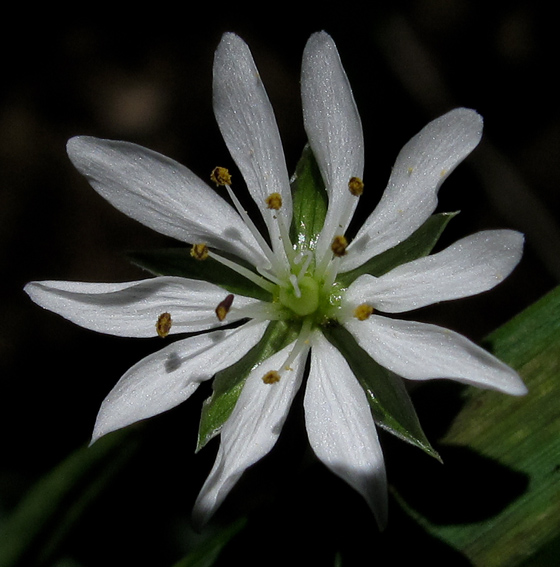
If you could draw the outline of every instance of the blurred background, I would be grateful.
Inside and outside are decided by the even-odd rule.
[[[213,52],[225,30],[239,33],[251,48],[276,113],[290,171],[294,168],[305,142],[299,92],[300,57],[309,34],[324,28],[337,42],[362,118],[366,144],[366,207],[372,208],[382,192],[399,149],[427,122],[456,106],[476,108],[485,118],[484,141],[442,186],[439,211],[462,210],[445,231],[441,246],[482,228],[513,228],[526,234],[526,252],[515,274],[493,292],[421,312],[417,317],[446,325],[478,341],[557,285],[560,278],[560,170],[558,164],[560,133],[557,26],[550,3],[526,0],[490,3],[479,0],[420,0],[412,2],[379,2],[365,12],[304,5],[237,12],[237,7],[183,15],[163,4],[117,16],[98,7],[79,17],[55,8],[5,20],[1,41],[2,75],[0,82],[0,202],[1,306],[0,355],[1,381],[0,524],[35,481],[68,455],[88,442],[99,404],[126,369],[161,345],[155,341],[134,341],[99,335],[76,327],[32,304],[21,290],[29,280],[125,281],[146,276],[123,258],[124,251],[177,245],[120,214],[103,201],[74,170],[65,153],[66,140],[78,133],[137,142],[176,159],[205,179],[216,164],[234,168],[212,115],[211,82]],[[194,455],[200,406],[209,390],[204,390],[180,407],[141,426],[141,446],[69,534],[60,565],[88,567],[103,564],[110,553],[118,565],[172,565],[189,546],[189,511],[211,466],[217,443]],[[372,545],[380,539],[364,505],[352,491],[318,465],[302,465],[307,448],[299,410],[295,410],[276,450],[248,476],[224,507],[221,518],[234,518],[237,510],[253,510],[262,494],[271,499],[269,532],[262,527],[261,542],[271,554],[281,553],[276,547],[300,541],[320,556],[321,542],[337,533],[343,547],[355,537]],[[428,437],[438,436],[450,409],[437,412],[429,404],[420,412]],[[389,471],[416,450],[385,441]],[[309,539],[312,528],[322,530],[322,538]],[[257,558],[244,554],[248,565]],[[390,514],[399,515],[393,503]]]

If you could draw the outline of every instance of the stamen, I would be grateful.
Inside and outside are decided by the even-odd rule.
[[[297,356],[310,348],[310,343],[309,339],[312,331],[312,318],[306,317],[303,322],[302,327],[292,350],[282,366],[282,370],[291,370],[291,365]]]
[[[357,197],[361,196],[363,192],[364,188],[364,184],[362,180],[360,178],[356,177],[352,177],[349,182],[348,187],[351,194]]]
[[[267,206],[269,209],[278,210],[281,208],[282,204],[282,198],[280,194],[276,192],[268,196],[265,201]]]
[[[281,261],[270,247],[245,210],[229,185],[230,184],[224,184],[233,203],[237,211],[240,215],[244,222],[259,244],[270,265],[277,274],[285,275],[289,268],[287,261],[285,264]],[[224,169],[222,168],[214,168],[217,169]]]
[[[164,338],[169,334],[172,324],[172,319],[170,313],[166,312],[159,316],[155,326],[156,327],[156,331],[159,337]]]
[[[290,281],[294,289],[294,294],[297,298],[301,298],[301,291],[299,286],[298,279],[294,274],[291,274],[289,278]]]
[[[232,305],[234,298],[234,294],[229,294],[217,307],[215,311],[220,322],[224,320]]]
[[[347,198],[342,200],[340,211],[332,220],[330,227],[324,227],[322,237],[326,240],[332,236],[335,240],[341,237],[334,236],[337,230],[344,231],[350,222],[356,205],[356,200],[351,198]],[[326,271],[332,258],[327,248],[321,246],[321,250],[317,253],[316,274],[323,275]],[[354,196],[359,197],[363,191],[364,184],[361,178],[355,176],[350,178],[348,185],[349,192]],[[337,251],[331,247],[331,251],[338,257]],[[346,246],[349,244],[346,242],[343,253],[339,255],[344,255]]]
[[[298,253],[298,254],[293,261],[296,265],[300,263],[303,259],[305,259],[302,265],[298,274],[298,282],[302,281],[301,280],[306,274],[310,264],[313,258],[313,254],[310,250],[306,250]]]
[[[293,347],[285,361],[280,368],[280,370],[272,370],[266,373],[263,377],[263,382],[266,384],[270,384],[278,382],[281,378],[281,373],[285,371],[293,371],[291,365],[297,356],[309,350],[310,346],[310,336],[312,332],[312,318],[305,318],[303,322],[302,327]]]
[[[283,215],[277,214],[272,217],[278,226],[279,234],[279,238],[281,241],[284,254],[288,261],[293,257],[293,249],[289,235]],[[265,200],[268,209],[275,211],[279,211],[282,207],[283,203],[281,193],[275,192],[269,195]],[[278,252],[277,247],[275,242],[272,242],[273,251]]]
[[[225,186],[231,184],[231,176],[227,168],[222,167],[218,166],[213,169],[210,176],[211,180],[218,186]]]
[[[331,249],[334,255],[338,257],[343,257],[346,253],[346,249],[348,245],[347,239],[343,235],[339,235],[334,237],[331,245]]]
[[[359,320],[363,321],[369,318],[374,312],[374,308],[370,305],[365,303],[359,305],[354,309],[353,316]]]
[[[281,380],[280,379],[281,377],[279,372],[274,370],[272,370],[268,372],[262,377],[263,382],[266,384],[272,384],[276,383]]]
[[[243,276],[263,289],[272,293],[274,292],[275,288],[274,284],[262,277],[256,274],[247,268],[240,265],[233,261],[223,257],[213,252],[209,251],[209,256]]]
[[[190,255],[197,260],[203,261],[207,259],[209,255],[209,251],[207,245],[203,243],[199,243],[193,245],[191,249]]]

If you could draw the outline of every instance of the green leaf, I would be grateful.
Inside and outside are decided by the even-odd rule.
[[[197,546],[178,562],[173,565],[173,567],[210,567],[214,565],[224,547],[240,532],[245,528],[247,522],[245,518],[241,518],[232,524],[219,529],[216,533],[214,533],[208,538],[203,539]]]
[[[83,447],[71,455],[34,485],[0,529],[0,567],[22,567],[26,565],[44,564],[53,559],[74,524],[129,459],[139,444],[130,438],[130,430],[121,430],[104,437],[90,447]]]
[[[365,391],[376,424],[402,439],[418,447],[437,459],[441,460],[438,454],[431,446],[423,431],[413,405],[402,378],[381,366],[366,353],[357,343],[351,334],[343,326],[335,324],[324,327],[323,331],[325,336],[341,353],[345,357],[353,372]]]
[[[261,340],[242,358],[238,362],[218,373],[213,380],[213,393],[203,404],[196,452],[206,445],[208,441],[219,433],[223,425],[230,415],[241,392],[246,379],[251,371],[259,364],[295,340],[299,331],[298,327],[284,321],[273,321],[268,326]]]
[[[292,179],[293,217],[291,229],[291,241],[301,249],[314,250],[326,216],[328,201],[324,183],[319,169],[309,145],[306,145],[296,168],[296,172]]]
[[[370,274],[376,276],[380,276],[398,266],[427,255],[431,252],[449,221],[459,213],[439,213],[433,215],[407,239],[392,248],[372,258],[362,265],[348,272],[339,274],[336,280],[345,287],[349,286],[356,278],[364,274]]]
[[[524,490],[514,494],[514,498],[491,515],[476,522],[448,522],[434,523],[416,510],[408,510],[428,532],[464,554],[473,566],[502,567],[557,565],[560,544],[560,286],[489,336],[486,344],[495,355],[518,371],[529,389],[529,393],[523,397],[513,397],[491,391],[466,388],[464,392],[464,405],[441,440],[443,453],[445,446],[462,447],[526,478],[527,482]],[[477,479],[472,481],[484,484],[485,478]]]
[[[195,260],[187,249],[183,248],[161,249],[127,253],[128,258],[136,265],[156,275],[175,276],[207,281],[222,287],[232,293],[252,297],[266,301],[271,301],[271,294],[237,272],[210,257],[205,260]],[[238,264],[243,264],[239,258],[233,260]],[[249,266],[242,266],[252,271]]]

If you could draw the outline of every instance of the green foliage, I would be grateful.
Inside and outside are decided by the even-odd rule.
[[[132,437],[127,429],[106,436],[91,446],[80,448],[35,484],[0,529],[0,567],[22,567],[49,564],[70,532],[74,523],[80,519],[89,506],[109,484],[133,455],[138,444]]]
[[[513,493],[514,483],[510,481],[513,496],[494,513],[475,522],[435,522],[403,499],[405,508],[429,533],[465,555],[473,566],[488,567],[547,567],[557,564],[560,545],[560,380],[560,286],[489,336],[487,346],[493,353],[518,371],[529,389],[525,397],[512,397],[495,392],[468,388],[464,390],[463,405],[440,442],[443,456],[446,447],[464,448],[502,468],[500,486],[507,487],[509,470],[512,478],[525,479],[518,491]],[[479,484],[482,492],[486,492],[487,479],[470,477],[472,482]],[[482,511],[486,503],[480,500],[479,505]]]

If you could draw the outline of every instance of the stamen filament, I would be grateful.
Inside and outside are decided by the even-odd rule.
[[[335,257],[329,263],[326,268],[323,277],[323,290],[325,293],[329,292],[334,284],[338,271],[339,266],[341,259],[340,257]]]
[[[236,209],[251,232],[257,241],[272,267],[277,274],[286,274],[288,268],[287,263],[280,263],[277,256],[270,247],[245,210],[229,185],[224,185],[229,195],[233,202]]]
[[[311,317],[306,317],[303,321],[301,330],[291,351],[283,365],[281,366],[280,371],[286,370],[290,370],[291,365],[295,358],[310,348],[309,338],[311,334],[313,322]]]
[[[246,268],[230,260],[219,255],[212,251],[209,251],[209,256],[243,276],[268,292],[273,293],[275,288],[273,283],[258,275]]]
[[[304,259],[305,259],[298,273],[298,282],[302,281],[301,280],[306,274],[313,257],[312,251],[306,250],[300,252],[294,259],[293,263],[297,265]]]
[[[298,278],[293,274],[291,274],[289,278],[293,288],[294,288],[294,294],[297,298],[301,298],[301,292],[300,288],[298,284]]]

